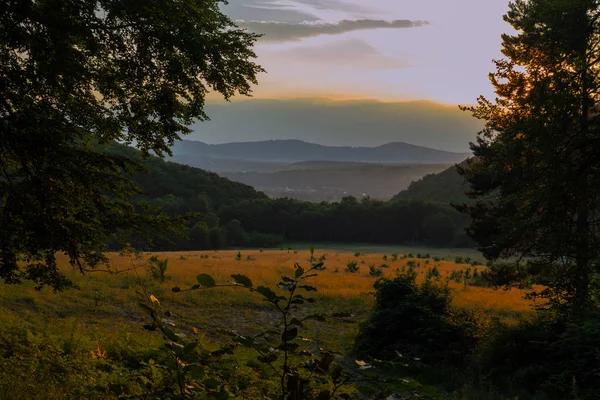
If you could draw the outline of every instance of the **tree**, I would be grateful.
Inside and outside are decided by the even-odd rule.
[[[237,93],[248,95],[261,68],[253,62],[252,46],[258,36],[237,28],[219,9],[219,1],[175,0],[167,2],[152,0],[6,0],[0,8],[0,230],[0,279],[12,284],[28,279],[60,289],[70,284],[58,270],[54,254],[63,251],[82,272],[105,261],[103,254],[107,240],[115,234],[135,230],[147,233],[179,231],[181,224],[162,215],[131,204],[130,199],[140,191],[122,172],[135,173],[135,164],[125,157],[108,154],[96,146],[116,141],[135,145],[147,154],[151,151],[163,155],[195,119],[206,120],[204,105],[207,92],[212,89],[228,99]]]
[[[207,249],[211,247],[209,236],[209,229],[205,222],[198,222],[190,229],[189,236],[191,240],[192,249],[196,250],[201,249]]]
[[[475,157],[459,170],[471,187],[469,194],[476,202],[458,207],[468,213],[473,218],[468,231],[488,260],[513,256],[526,257],[532,262],[553,268],[554,278],[542,295],[551,300],[550,305],[577,314],[589,305],[600,249],[597,229],[600,187],[600,121],[598,117],[598,98],[600,87],[597,70],[600,65],[600,11],[596,0],[518,0],[512,3],[504,19],[519,32],[515,35],[503,35],[503,53],[507,59],[495,61],[497,71],[489,75],[498,96],[495,103],[479,97],[478,106],[465,108],[487,124],[472,147]]]
[[[456,226],[449,216],[441,214],[434,214],[426,217],[423,222],[422,227],[422,232],[426,242],[436,245],[449,245],[452,241],[454,237],[456,229]]]

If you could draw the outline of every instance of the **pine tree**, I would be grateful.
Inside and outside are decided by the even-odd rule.
[[[489,75],[498,97],[492,102],[480,96],[476,107],[463,107],[487,124],[471,147],[474,155],[466,167],[458,168],[470,186],[469,196],[477,201],[457,206],[459,210],[469,213],[473,220],[467,231],[488,259],[518,257],[552,270],[552,283],[540,294],[550,300],[549,305],[563,311],[579,313],[589,306],[592,295],[592,284],[600,252],[600,243],[597,231],[600,187],[600,123],[598,109],[600,53],[600,33],[598,0],[519,0],[512,3],[504,19],[516,29],[517,35],[503,35],[503,52],[505,59],[495,61],[496,72]]]

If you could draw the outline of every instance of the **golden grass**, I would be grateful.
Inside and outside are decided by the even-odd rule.
[[[237,251],[228,251],[170,252],[145,254],[143,260],[152,255],[170,259],[167,273],[172,279],[165,285],[170,286],[180,285],[184,288],[195,284],[195,276],[201,273],[211,274],[218,282],[226,283],[232,274],[245,274],[257,285],[275,285],[282,274],[292,274],[294,262],[306,268],[310,255],[308,251],[268,250],[261,252],[257,250],[241,250],[241,260],[236,260]],[[318,287],[319,293],[322,297],[334,297],[346,300],[355,299],[373,291],[374,278],[368,276],[369,265],[379,266],[386,263],[390,268],[384,268],[384,276],[392,279],[395,275],[395,270],[408,265],[409,259],[393,261],[384,261],[381,254],[369,254],[356,257],[351,253],[329,252],[316,251],[316,256],[326,255],[326,271],[320,272],[318,277],[312,279],[312,284]],[[457,306],[483,311],[503,313],[526,313],[531,310],[532,302],[524,299],[526,291],[517,289],[508,290],[473,287],[469,287],[465,291],[462,284],[451,282],[450,286],[454,291],[454,301]],[[440,271],[442,278],[449,276],[451,272],[463,269],[468,266],[448,261],[437,261],[431,260],[413,259],[418,264],[417,271],[419,280],[424,280],[428,269],[436,266]],[[109,256],[112,270],[120,270],[130,268],[130,259],[111,252]],[[229,300],[233,297],[249,297],[247,293],[235,294],[236,290],[226,290],[220,294],[215,292],[210,295],[211,301]],[[100,273],[94,273],[94,281],[120,279],[124,276],[133,276],[133,271],[122,274],[101,277]],[[347,263],[352,260],[357,261],[361,270],[357,273],[344,272]],[[66,264],[66,260],[61,256],[62,265]],[[486,267],[475,267],[482,271]],[[74,276],[80,285],[81,280]],[[142,271],[144,262],[140,263]]]
[[[249,332],[262,330],[267,325],[272,324],[276,317],[260,295],[236,288],[219,288],[174,294],[170,289],[176,285],[184,289],[195,284],[197,274],[204,273],[212,275],[218,283],[226,283],[232,274],[243,274],[251,278],[255,286],[262,285],[273,287],[283,274],[292,275],[294,263],[308,267],[309,251],[267,250],[241,250],[241,260],[236,260],[237,251],[170,252],[145,254],[137,263],[138,272],[150,290],[161,302],[164,308],[176,312],[182,324],[206,330],[208,339],[215,339],[219,335],[209,333],[218,328],[231,328]],[[154,333],[145,331],[141,326],[149,322],[137,304],[136,292],[139,288],[139,282],[133,270],[119,274],[91,273],[84,276],[69,267],[65,256],[59,256],[60,266],[81,289],[55,293],[47,288],[38,293],[31,284],[0,286],[0,314],[4,320],[19,320],[39,323],[60,335],[71,329],[76,330],[100,345],[134,335],[136,340],[154,342],[160,338]],[[367,317],[374,302],[373,285],[376,279],[368,276],[369,265],[379,266],[385,263],[384,276],[390,278],[411,260],[384,261],[381,254],[355,255],[346,252],[326,251],[325,269],[309,283],[318,288],[316,312],[351,312],[358,323]],[[522,297],[527,291],[515,289],[508,291],[468,286],[466,292],[461,284],[451,282],[455,305],[473,310],[483,318],[497,317],[509,322],[530,314],[532,303]],[[332,348],[342,349],[351,345],[359,325],[330,320],[325,323],[312,325],[310,334]],[[150,280],[146,271],[147,261],[152,254],[169,260],[167,273],[169,280],[162,284]],[[421,265],[416,269],[419,281],[424,279],[428,269],[437,266],[444,280],[452,271],[467,267],[447,261],[412,260]],[[111,269],[123,270],[131,267],[130,258],[112,252],[109,256]],[[347,262],[356,260],[361,270],[357,273],[344,272]],[[325,253],[317,250],[316,257]]]

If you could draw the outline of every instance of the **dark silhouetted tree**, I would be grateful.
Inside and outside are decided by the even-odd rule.
[[[512,3],[504,19],[518,31],[516,35],[503,35],[503,60],[495,61],[497,69],[490,77],[498,95],[495,103],[480,97],[478,106],[467,109],[487,124],[472,147],[475,156],[461,172],[471,186],[470,195],[476,202],[458,207],[470,214],[472,221],[468,231],[486,257],[492,259],[519,256],[528,257],[530,261],[553,268],[554,278],[542,295],[551,300],[549,304],[566,311],[584,311],[589,304],[600,251],[598,220],[600,185],[600,120],[598,115],[600,51],[600,11],[596,0],[520,0]]]
[[[221,11],[218,0],[133,1],[129,0],[5,0],[0,8],[0,278],[10,284],[32,279],[40,286],[48,283],[58,289],[70,284],[57,269],[54,253],[65,252],[73,264],[83,271],[104,261],[105,244],[111,236],[131,230],[168,233],[168,218],[131,205],[129,199],[140,191],[122,172],[135,166],[125,158],[100,151],[94,145],[118,141],[135,145],[144,151],[163,155],[195,119],[207,120],[204,108],[206,94],[211,89],[228,99],[237,93],[248,94],[261,68],[251,61],[255,56],[251,48],[258,36],[237,28]]]

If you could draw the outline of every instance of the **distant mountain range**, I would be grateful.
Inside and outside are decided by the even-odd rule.
[[[401,142],[394,142],[374,147],[327,146],[296,140],[278,140],[216,144],[212,145],[197,141],[184,140],[176,143],[173,147],[173,161],[193,165],[195,160],[202,160],[203,165],[195,165],[219,172],[219,164],[235,164],[229,169],[239,171],[246,165],[253,165],[250,169],[268,167],[263,164],[286,164],[309,161],[359,162],[366,163],[391,164],[447,164],[461,162],[470,155],[466,153],[456,153],[419,146]],[[213,163],[216,168],[210,168],[204,165],[208,162]]]

